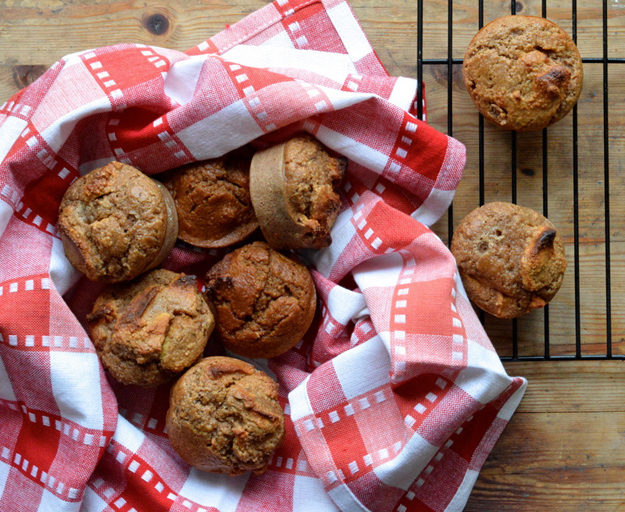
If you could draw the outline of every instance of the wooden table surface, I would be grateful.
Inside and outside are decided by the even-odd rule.
[[[606,355],[609,338],[613,355],[625,354],[625,305],[619,293],[625,283],[625,202],[621,200],[625,188],[623,127],[625,123],[625,63],[603,64],[602,0],[578,2],[575,17],[571,1],[547,0],[546,15],[571,33],[576,28],[578,47],[586,60],[584,89],[577,108],[577,123],[571,114],[545,134],[519,134],[514,142],[509,134],[485,125],[483,132],[483,158],[479,149],[479,117],[463,86],[459,62],[469,41],[479,26],[479,0],[424,0],[423,59],[457,59],[450,73],[445,63],[424,63],[429,123],[467,145],[468,163],[454,202],[452,218],[444,217],[434,228],[446,241],[452,228],[480,202],[480,170],[483,166],[484,200],[513,200],[512,174],[516,173],[516,202],[541,211],[546,205],[549,216],[564,237],[569,265],[563,288],[550,306],[548,316],[536,311],[516,323],[485,317],[486,328],[501,356],[544,356],[547,335],[550,355]],[[615,360],[506,362],[508,373],[528,377],[529,387],[524,400],[483,468],[467,507],[466,511],[625,511],[625,363]],[[67,53],[120,42],[143,43],[185,50],[268,3],[260,0],[47,0],[0,0],[0,103],[36,78],[52,63]],[[417,78],[417,0],[351,0],[351,5],[389,73]],[[607,58],[625,58],[625,0],[606,0]],[[483,22],[510,13],[509,1],[484,1]],[[533,0],[516,1],[516,13],[541,15],[543,3]],[[453,30],[449,49],[448,19],[451,15]],[[605,117],[604,104],[610,105]],[[516,336],[516,351],[511,341]]]

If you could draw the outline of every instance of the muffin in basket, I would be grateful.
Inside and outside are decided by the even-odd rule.
[[[169,439],[176,452],[190,465],[204,471],[237,475],[251,470],[257,474],[263,473],[273,452],[281,443],[284,437],[284,415],[278,400],[278,386],[270,377],[250,364],[234,358],[213,356],[203,359],[186,372],[172,388],[166,422]]]
[[[276,251],[264,242],[254,242],[229,253],[208,272],[206,278],[206,296],[215,308],[217,338],[231,351],[244,357],[257,358],[268,358],[275,357],[287,351],[299,342],[311,324],[315,313],[316,305],[316,292],[310,272],[303,264]]]
[[[87,317],[91,338],[103,365],[116,380],[124,384],[133,384],[145,387],[155,386],[172,379],[196,362],[201,356],[214,326],[214,317],[197,287],[196,278],[162,269],[157,269],[132,282],[110,286],[97,298],[92,311]]]
[[[112,283],[130,280],[161,263],[169,254],[177,239],[178,223],[174,203],[169,193],[162,184],[150,178],[134,167],[114,161],[79,178],[69,186],[62,200],[59,211],[58,230],[67,257],[73,266],[91,280]]]
[[[565,31],[553,22],[540,17],[515,15],[498,18],[482,28],[471,41],[464,56],[463,71],[466,88],[481,114],[486,118],[501,128],[523,132],[540,130],[558,121],[572,109],[580,96],[583,80],[582,60],[575,44]]]
[[[172,177],[166,181],[166,185],[171,192],[176,206],[179,222],[178,238],[192,245],[205,248],[218,248],[228,246],[242,241],[258,228],[258,222],[254,213],[249,191],[249,171],[253,150],[247,147],[243,147],[220,158],[188,164],[176,170]]]
[[[542,215],[528,208],[504,202],[492,202],[469,213],[460,223],[453,236],[451,250],[456,259],[459,271],[468,296],[478,307],[499,318],[514,318],[525,314],[534,309],[543,307],[552,300],[560,288],[567,265],[563,243],[554,225]]]
[[[330,231],[339,213],[340,199],[336,191],[342,180],[346,170],[347,160],[343,157],[336,158],[330,155],[326,148],[312,136],[305,134],[296,136],[285,142],[256,153],[252,160],[250,172],[250,191],[253,205],[263,234],[268,243],[275,249],[318,249],[326,247],[331,243]]]

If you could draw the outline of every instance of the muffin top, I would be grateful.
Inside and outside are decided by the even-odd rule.
[[[224,247],[242,241],[259,226],[253,209],[249,191],[249,173],[252,151],[248,148],[242,148],[220,158],[189,164],[178,169],[166,184],[174,199],[179,219],[179,239],[195,246],[207,248],[215,248]]]
[[[190,366],[200,358],[214,326],[214,318],[206,302],[197,288],[196,278],[162,269],[157,269],[132,282],[110,286],[96,300],[91,314],[87,316],[91,337],[103,365],[116,380],[124,384],[134,384],[146,387],[153,386],[166,382]]]
[[[347,161],[344,157],[333,157],[323,145],[311,135],[303,134],[294,137],[286,142],[256,153],[252,161],[251,174],[251,189],[252,199],[263,234],[271,246],[276,249],[318,249],[326,247],[332,242],[330,232],[338,215],[341,203],[337,190],[345,174]]]
[[[201,470],[236,475],[251,470],[258,474],[264,472],[272,453],[284,438],[284,415],[278,400],[278,386],[271,378],[248,363],[228,357],[208,357],[196,364],[179,379],[171,391],[170,406],[167,415],[167,431],[172,446],[187,463]]]
[[[543,216],[532,209],[504,202],[492,202],[469,213],[460,223],[453,236],[451,250],[456,259],[459,271],[469,298],[484,310],[500,318],[514,318],[546,305],[555,295],[561,286],[567,264],[561,238],[553,224]]]
[[[277,252],[264,242],[254,242],[238,249],[227,255],[208,272],[206,278],[206,293],[216,312],[217,321],[216,332],[220,341],[234,353],[250,358],[270,358],[282,354],[299,342],[312,322],[316,307],[316,294],[313,281],[309,271],[304,265]]]
[[[61,202],[59,213],[58,230],[64,245],[65,252],[72,265],[92,280],[113,283],[132,279],[163,261],[173,246],[176,238],[177,224],[174,211],[169,206],[166,199],[167,191],[156,182],[134,167],[118,162],[112,162],[77,179],[67,190]]]
[[[561,119],[573,108],[581,93],[583,78],[582,62],[578,49],[567,33],[554,23],[541,17],[515,15],[498,18],[482,28],[471,41],[464,56],[463,69],[465,84],[469,93],[482,115],[504,129],[519,131],[535,131],[543,129]]]

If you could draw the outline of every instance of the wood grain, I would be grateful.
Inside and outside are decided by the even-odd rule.
[[[569,362],[510,363],[505,366],[511,375],[523,374],[529,381],[528,390],[520,406],[485,464],[466,508],[466,512],[504,511],[508,512],[549,510],[562,511],[625,511],[625,490],[622,483],[625,476],[625,406],[623,402],[625,382],[625,362]]]
[[[606,208],[604,154],[604,92],[609,94],[608,129],[610,206],[611,318],[613,354],[625,354],[625,302],[619,296],[625,284],[625,202],[621,200],[625,177],[625,64],[609,65],[607,89],[603,82],[603,68],[600,64],[585,64],[585,84],[577,109],[578,131],[576,156],[574,150],[572,114],[547,131],[548,162],[543,161],[543,134],[522,134],[516,138],[517,166],[512,168],[512,139],[509,133],[484,125],[484,200],[511,200],[513,171],[517,173],[517,202],[547,213],[564,237],[569,265],[563,287],[546,312],[539,310],[517,321],[518,355],[544,355],[546,327],[551,355],[575,354],[577,341],[583,354],[605,355],[607,349],[606,244]],[[484,466],[466,509],[470,511],[625,511],[625,363],[613,361],[506,363],[509,373],[529,378],[527,395]],[[150,0],[0,0],[0,104],[62,56],[76,51],[123,42],[151,44],[182,50],[188,49],[266,4],[268,0],[171,0],[163,3]],[[468,158],[464,177],[457,192],[452,211],[436,224],[434,229],[445,241],[464,215],[479,205],[479,116],[463,86],[460,65],[453,66],[450,82],[446,65],[424,65],[429,124],[451,134],[466,145]],[[350,5],[390,74],[417,77],[417,2],[401,0],[350,0]],[[424,0],[425,16],[422,53],[425,59],[447,59],[449,52],[454,59],[461,59],[468,43],[479,27],[478,0]],[[576,41],[584,58],[602,58],[602,0],[577,1]],[[625,58],[625,9],[621,0],[608,1],[609,57]],[[512,355],[513,323],[486,316],[484,324],[500,355]],[[572,1],[546,0],[547,16],[572,34]],[[509,1],[484,2],[483,22],[510,13]],[[542,15],[543,1],[521,0],[516,3],[519,14]],[[168,28],[158,35],[150,31],[150,15],[166,17]],[[448,5],[452,4],[453,34],[448,34]],[[573,184],[574,162],[578,164],[577,196]],[[579,291],[576,295],[575,267],[579,269]],[[577,215],[579,237],[575,239],[574,220]],[[447,103],[451,91],[451,112]]]

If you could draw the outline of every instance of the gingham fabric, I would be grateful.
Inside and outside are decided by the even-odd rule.
[[[348,5],[342,0],[278,0],[185,53],[127,43],[66,56],[33,84],[0,106],[0,511],[193,511],[455,511],[463,508],[483,462],[523,396],[526,381],[508,377],[464,294],[451,253],[428,228],[448,207],[464,166],[464,146],[415,119],[415,80],[387,76]],[[319,312],[309,333],[293,350],[271,361],[253,361],[279,382],[287,435],[264,474],[231,477],[192,470],[171,449],[164,426],[169,386],[148,390],[112,383],[101,367],[83,322],[101,286],[82,280],[66,261],[55,227],[60,198],[72,179],[114,159],[132,164],[151,175],[193,160],[216,157],[249,142],[262,147],[303,129],[349,159],[349,171],[341,190],[343,205],[329,249],[302,254],[311,265],[320,300]],[[179,244],[164,265],[168,268],[202,275],[223,253],[198,250]],[[212,341],[206,353],[221,352]]]

